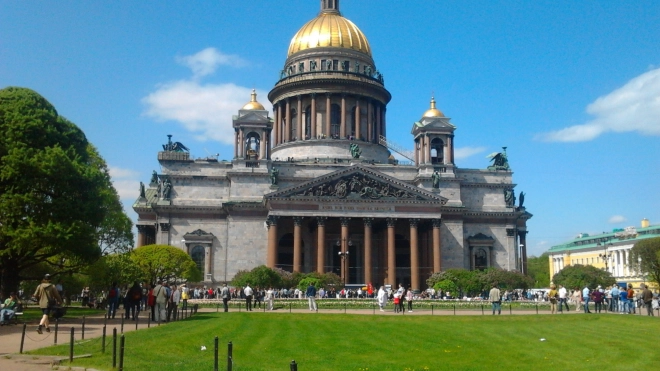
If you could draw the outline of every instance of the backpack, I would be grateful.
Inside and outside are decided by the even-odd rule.
[[[114,288],[111,288],[108,294],[108,298],[113,298],[117,297],[117,293],[116,290],[118,289]]]
[[[141,299],[141,293],[139,289],[134,289],[132,295],[132,300],[135,301],[140,301]]]

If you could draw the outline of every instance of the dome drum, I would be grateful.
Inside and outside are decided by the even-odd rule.
[[[297,141],[285,143],[273,149],[272,154],[272,159],[282,161],[290,159],[295,162],[299,161],[325,163],[348,163],[352,161],[360,161],[371,162],[383,164],[387,164],[389,161],[390,152],[384,147],[380,145],[361,141],[341,140],[310,140],[308,141]],[[355,143],[359,146],[361,153],[359,160],[353,159],[348,149],[351,143]],[[314,148],[314,152],[310,153],[308,145],[313,144]]]

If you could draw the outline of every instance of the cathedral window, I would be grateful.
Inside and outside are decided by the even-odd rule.
[[[336,104],[332,104],[331,107],[331,136],[335,138],[338,138],[340,134],[341,112],[340,106]]]
[[[204,273],[205,254],[205,250],[203,246],[199,245],[198,245],[194,247],[193,248],[190,253],[192,259],[195,263],[200,272]]]

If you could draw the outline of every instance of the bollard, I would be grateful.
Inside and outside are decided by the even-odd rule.
[[[124,334],[121,334],[120,343],[120,348],[119,367],[119,371],[123,371],[124,350],[125,340]]]
[[[135,321],[135,329],[137,332],[138,328],[139,316],[136,316]]]
[[[296,360],[292,360],[290,366],[290,371],[297,371],[298,367],[297,369],[297,365],[295,361]]]
[[[56,319],[55,322],[54,340],[54,344],[57,345],[58,337],[58,329],[59,319]]]
[[[375,314],[375,306],[372,302],[372,306],[373,314]]]
[[[538,303],[536,303],[536,314],[538,314]]]
[[[81,339],[84,340],[85,338],[85,317],[83,314],[82,319],[81,335]]]
[[[123,315],[121,318],[121,322],[120,333],[124,334],[124,324],[125,318]]]
[[[456,306],[454,303],[453,306],[454,315],[456,315]]]
[[[74,350],[74,328],[72,327],[70,331],[70,337],[69,356],[69,362],[71,363],[73,362]]]
[[[148,328],[150,328],[151,319],[151,315],[148,315]]]
[[[432,303],[431,308],[431,312],[433,313],[431,313],[433,316],[434,312],[434,307]]]
[[[228,344],[227,368],[227,371],[231,371],[232,369],[232,360],[233,346],[231,340]]]
[[[104,316],[104,323],[103,323],[105,327],[107,324],[107,313],[105,313]]]
[[[348,304],[344,303],[344,307],[345,315],[347,310],[347,305]]]
[[[102,329],[102,351],[103,355],[105,353],[105,349],[106,333],[106,327],[105,325]]]
[[[510,302],[510,316],[512,313],[512,305]]]
[[[26,333],[26,329],[27,325],[25,322],[23,325],[22,335],[21,337],[20,350],[20,354],[22,354],[23,353],[24,341]]]
[[[484,306],[485,305],[481,304],[481,307],[482,315],[486,314],[484,312]]]
[[[289,306],[290,314],[292,311],[292,304],[290,301]]]
[[[219,363],[218,355],[219,347],[219,342],[218,337],[217,335],[214,339],[214,371],[218,371]]]
[[[116,364],[117,338],[117,329],[115,328],[113,328],[113,346],[112,363],[112,367],[115,368],[116,368]]]

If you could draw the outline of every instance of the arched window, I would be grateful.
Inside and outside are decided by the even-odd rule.
[[[246,136],[244,145],[245,147],[245,159],[254,160],[258,159],[258,156],[260,152],[260,135],[254,132],[251,132]]]
[[[431,160],[432,164],[442,164],[444,161],[444,145],[443,141],[439,138],[434,138],[431,142],[431,148],[430,146],[431,154]]]
[[[193,247],[190,253],[192,259],[195,263],[200,272],[204,273],[205,255],[205,249],[202,245],[198,245],[194,247]]]

